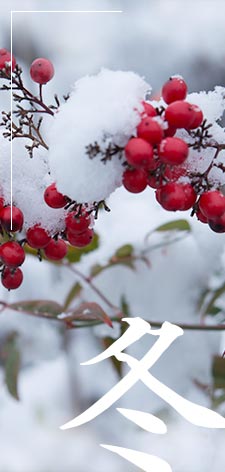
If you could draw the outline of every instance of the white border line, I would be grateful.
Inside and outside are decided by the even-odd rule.
[[[11,10],[11,16],[10,20],[11,24],[10,41],[11,53],[11,91],[10,89],[11,95],[10,99],[11,115],[10,134],[11,141],[10,145],[11,151],[11,155],[10,174],[10,221],[11,219],[10,228],[12,231],[12,212],[13,194],[13,190],[12,185],[13,187],[13,176],[12,171],[13,173],[13,164],[12,166],[13,157],[12,159],[13,153],[12,133],[13,119],[12,115],[13,111],[13,101],[12,82],[12,14],[13,12]]]
[[[55,11],[51,11],[45,10],[43,11],[11,11],[11,13],[123,13],[123,10],[85,10],[80,10],[70,11],[65,10],[61,11],[62,10]]]
[[[11,28],[10,36],[11,46],[11,58],[12,56],[12,49],[13,49],[12,45],[13,33],[12,34],[13,26],[12,28],[13,20],[13,14],[18,13],[61,13],[59,14],[66,13],[70,13],[95,14],[114,13],[118,14],[119,13],[123,13],[123,10],[77,10],[71,11],[67,10],[61,11],[62,10],[53,11],[45,10],[39,11],[33,10],[35,11],[29,11],[25,10],[25,11],[20,10],[20,11],[11,10],[11,16],[10,20]],[[11,121],[10,131],[11,139],[11,152],[10,175],[11,180],[10,189],[10,196],[11,218],[11,231],[12,229],[12,214],[13,192],[13,149],[12,136],[13,114],[13,100],[12,83],[12,79],[11,81]],[[12,77],[12,60],[11,62],[11,79]]]

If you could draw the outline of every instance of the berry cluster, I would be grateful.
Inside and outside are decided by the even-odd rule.
[[[16,241],[16,235],[23,231],[24,216],[21,210],[15,206],[4,205],[4,200],[0,197],[0,232],[5,241],[0,246],[0,256],[1,278],[2,285],[8,289],[15,289],[19,287],[23,280],[23,274],[20,268],[25,259],[25,254],[24,245],[36,250],[41,260],[43,250],[43,255],[48,259],[54,261],[60,261],[66,256],[69,244],[78,248],[84,247],[91,243],[95,232],[90,227],[93,221],[91,214],[91,210],[87,211],[80,205],[78,209],[75,204],[73,210],[65,211],[65,230],[52,236],[48,232],[45,228],[38,224],[28,228],[24,234],[24,238],[20,240]],[[51,208],[61,208],[68,204],[68,199],[57,191],[55,184],[51,184],[45,191],[44,196],[45,201]]]
[[[24,231],[24,216],[22,211],[18,207],[5,204],[4,198],[0,196],[0,233],[4,242],[0,246],[0,259],[1,281],[3,286],[9,290],[18,288],[21,284],[23,280],[23,273],[20,267],[24,262],[26,254],[25,251],[26,245],[31,248],[37,250],[40,260],[43,254],[48,259],[54,261],[60,261],[66,256],[69,245],[79,248],[84,247],[91,243],[95,232],[92,230],[93,220],[91,214],[96,208],[85,207],[82,205],[78,205],[67,197],[58,192],[54,182],[46,188],[43,197],[45,203],[50,207],[56,209],[65,208],[65,230],[54,235],[50,235],[48,231],[38,223]],[[49,60],[42,58],[38,58],[31,63],[30,72],[31,79],[41,86],[51,80],[54,74],[54,69],[52,64]],[[8,74],[16,68],[16,59],[5,49],[0,49],[0,70]],[[24,232],[24,237],[20,240],[16,240],[18,235]]]
[[[130,137],[125,147],[121,147],[112,142],[104,149],[96,142],[86,146],[86,154],[92,159],[98,156],[104,164],[113,158],[121,160],[123,186],[131,193],[140,193],[148,186],[155,189],[156,199],[165,210],[172,211],[193,209],[191,214],[196,216],[202,223],[207,223],[212,230],[219,233],[225,232],[225,198],[221,184],[210,181],[208,176],[220,151],[225,149],[225,145],[211,143],[208,131],[212,124],[207,124],[202,111],[198,106],[186,101],[187,93],[187,85],[181,76],[173,76],[163,85],[161,103],[142,101],[142,111],[139,115],[140,119],[134,135]],[[44,190],[43,203],[53,209],[63,209],[64,225],[62,230],[53,234],[38,222],[29,228],[23,224],[26,217],[16,203],[12,207],[3,199],[4,192],[0,192],[0,260],[1,282],[6,289],[15,289],[21,285],[23,278],[21,267],[25,259],[26,247],[37,251],[39,258],[44,257],[53,261],[61,261],[66,255],[70,245],[81,249],[91,243],[94,233],[92,227],[102,203],[107,212],[109,210],[104,201],[89,203],[75,201],[58,191],[57,182],[53,182]],[[11,115],[3,112],[4,137],[9,138],[25,137],[31,140],[31,146],[26,146],[31,158],[34,149],[40,146],[49,149],[40,132],[42,119],[35,121],[36,111],[53,115],[60,105],[58,98],[55,95],[56,105],[47,106],[43,101],[42,86],[51,80],[54,75],[54,67],[48,59],[40,58],[33,61],[30,68],[31,79],[39,85],[39,96],[34,96],[23,84],[21,77],[22,70],[18,66],[14,57],[5,49],[0,49],[0,78],[10,81],[14,84],[13,98],[17,104],[15,114],[18,119],[18,126],[15,122],[11,128]],[[208,168],[204,173],[194,172],[188,162],[193,150],[200,151],[208,146],[216,151]],[[23,100],[30,103],[30,109],[25,109],[20,105]],[[11,90],[4,84],[1,90]],[[225,173],[225,167],[220,163],[220,168]],[[17,94],[18,89],[23,95]]]
[[[63,237],[73,246],[80,248],[84,247],[91,243],[94,235],[94,231],[90,227],[93,223],[93,218],[91,218],[91,213],[95,209],[84,205],[78,205],[70,200],[69,197],[63,195],[57,190],[55,182],[47,187],[44,193],[44,199],[47,205],[51,207],[56,209],[61,208],[65,208],[70,210],[66,213],[65,220],[65,230],[63,233]],[[46,257],[50,258],[48,253],[49,252],[45,250]],[[65,254],[58,258],[60,259],[65,256]]]
[[[192,145],[176,135],[178,130],[185,130],[188,137],[192,136],[193,131],[199,130],[203,131],[209,128],[206,124],[203,113],[199,107],[186,101],[187,91],[187,86],[184,80],[179,76],[173,76],[165,83],[162,89],[162,98],[166,106],[160,109],[147,102],[143,102],[143,110],[141,120],[137,127],[137,136],[131,138],[125,147],[126,169],[123,175],[123,186],[132,193],[140,193],[148,186],[154,188],[156,199],[161,206],[168,211],[187,210],[192,208],[192,215],[196,215],[201,222],[208,223],[212,230],[218,232],[225,232],[225,197],[220,189],[210,188],[208,181],[206,187],[199,185],[203,180],[203,176],[195,174],[188,169],[187,159],[190,153]],[[197,131],[193,136],[202,136]],[[199,146],[201,149],[201,140]]]
[[[33,81],[42,85],[50,81],[54,75],[54,68],[52,63],[48,59],[42,58],[36,58],[32,63],[30,69],[30,75]],[[7,72],[5,73],[10,73],[11,69],[14,71],[16,66],[16,59],[7,49],[3,48],[0,51],[0,70]]]

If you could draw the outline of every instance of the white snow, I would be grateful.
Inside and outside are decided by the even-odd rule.
[[[220,119],[224,113],[225,107],[225,88],[220,86],[216,86],[213,90],[208,92],[202,91],[201,92],[188,94],[186,100],[191,103],[195,104],[199,106],[203,112],[205,118],[207,118],[208,122],[213,122]]]
[[[59,111],[55,116],[50,134],[49,143],[50,148],[49,155],[49,164],[52,177],[56,182],[59,191],[80,203],[98,201],[106,198],[121,184],[123,168],[116,155],[106,164],[100,161],[102,156],[98,155],[91,160],[87,154],[85,147],[96,142],[104,149],[109,143],[124,146],[130,137],[135,133],[136,127],[140,119],[141,103],[149,86],[142,78],[133,72],[113,71],[103,69],[100,73],[94,76],[86,76],[75,83],[74,89],[68,101],[62,105]]]
[[[48,166],[46,158],[46,152],[39,149],[34,151],[34,155],[31,160],[24,146],[31,143],[24,138],[13,139],[12,166],[12,182],[13,204],[21,209],[24,215],[24,230],[37,223],[48,229],[51,234],[64,228],[64,210],[58,210],[50,208],[45,202],[43,196],[45,189],[52,181],[48,174]],[[9,140],[4,138],[0,130],[0,188],[6,204],[10,204],[11,194],[11,148]]]

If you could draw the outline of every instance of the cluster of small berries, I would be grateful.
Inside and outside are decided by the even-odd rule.
[[[0,246],[1,281],[3,286],[8,289],[15,289],[19,287],[23,280],[23,274],[20,268],[25,259],[25,253],[24,246],[26,245],[31,248],[36,249],[41,257],[41,249],[46,258],[53,261],[59,261],[65,257],[67,253],[69,244],[78,248],[86,247],[92,240],[95,232],[90,227],[92,220],[90,214],[81,207],[79,211],[75,210],[66,212],[65,223],[65,231],[52,237],[45,228],[38,224],[28,228],[23,239],[16,241],[16,235],[23,230],[24,216],[21,210],[15,206],[4,205],[4,200],[0,197],[0,231],[5,241]],[[57,191],[55,184],[51,184],[45,191],[44,198],[47,204],[53,208],[63,208],[68,202],[67,198]]]
[[[66,256],[69,244],[78,248],[81,248],[91,243],[95,232],[90,227],[93,222],[89,212],[81,206],[77,209],[67,211],[65,218],[65,231],[52,237],[46,229],[37,224],[27,229],[25,236],[21,241],[16,241],[16,234],[23,232],[24,216],[22,212],[18,207],[14,206],[5,205],[3,197],[0,197],[0,232],[4,238],[5,242],[0,245],[0,256],[1,278],[2,285],[8,289],[15,289],[19,287],[23,280],[23,273],[20,267],[24,262],[26,254],[24,248],[25,244],[32,248],[37,250],[41,257],[41,249],[45,257],[50,260],[57,261],[62,259]],[[45,84],[54,76],[54,68],[51,62],[44,58],[38,58],[32,62],[30,69],[30,75],[33,81],[41,85]],[[70,199],[58,192],[54,183],[46,188],[43,198],[48,206],[52,208],[63,208],[67,206]],[[11,69],[14,70],[16,65],[16,59],[5,49],[0,49],[0,70],[4,70],[9,73]]]
[[[157,200],[164,209],[171,211],[192,209],[192,213],[203,223],[208,223],[212,230],[218,232],[225,232],[225,197],[220,189],[200,189],[196,187],[195,182],[191,180],[186,163],[190,150],[190,145],[175,134],[181,130],[186,130],[189,134],[199,128],[204,121],[203,113],[199,107],[186,101],[187,91],[187,85],[181,76],[173,76],[164,85],[162,89],[162,96],[165,106],[160,108],[147,101],[142,101],[143,109],[135,135],[130,138],[124,149],[125,165],[123,176],[123,186],[132,193],[140,193],[148,186],[154,188]],[[46,188],[43,197],[48,206],[55,209],[64,208],[65,216],[65,229],[59,234],[52,235],[38,223],[24,231],[24,215],[17,206],[8,206],[0,195],[0,232],[2,236],[2,245],[0,242],[0,259],[1,281],[4,287],[8,289],[16,289],[22,284],[23,274],[20,268],[25,259],[25,244],[50,260],[59,261],[66,256],[69,245],[80,248],[88,245],[92,241],[94,234],[92,227],[93,221],[91,214],[93,209],[89,206],[71,201],[69,197],[60,193],[57,189],[56,184],[54,182]],[[44,58],[38,58],[32,62],[30,69],[30,77],[41,86],[53,78],[54,68],[51,62]],[[8,76],[16,68],[16,59],[5,49],[0,49],[0,71],[4,70]],[[23,231],[25,237],[19,241],[17,235]]]
[[[137,137],[132,137],[127,144],[125,148],[125,156],[128,165],[123,175],[123,185],[129,192],[138,193],[144,190],[148,185],[156,190],[156,198],[163,208],[170,211],[183,210],[187,210],[193,207],[197,199],[197,194],[192,184],[188,182],[184,183],[178,182],[178,179],[186,175],[186,169],[184,164],[189,154],[189,147],[185,140],[174,136],[177,130],[184,129],[189,131],[194,130],[200,126],[203,121],[203,114],[199,107],[189,103],[185,100],[187,93],[187,86],[184,80],[178,76],[174,76],[165,83],[162,89],[162,97],[167,106],[161,110],[160,115],[158,109],[154,107],[151,103],[143,102],[144,110],[142,114],[140,123],[137,127]]]
[[[8,289],[15,289],[19,287],[23,280],[23,274],[21,269],[19,268],[23,263],[25,259],[25,252],[21,244],[13,240],[9,240],[0,245],[0,256],[1,278],[2,285]],[[9,232],[11,227],[11,206],[4,206],[4,201],[2,197],[0,197],[0,230],[3,235],[3,229],[7,232]],[[5,49],[0,49],[0,70],[5,70],[8,72],[15,70],[16,62],[14,56],[11,56],[10,52]],[[18,208],[14,207],[13,224],[13,232],[16,231],[21,230],[23,225],[23,214]]]
[[[45,84],[51,80],[54,75],[54,68],[52,63],[48,59],[42,58],[36,58],[32,63],[30,69],[30,75],[33,81],[41,85]],[[14,71],[16,64],[16,60],[14,56],[5,48],[0,48],[0,70],[6,70],[7,72]]]
[[[177,130],[184,129],[189,131],[197,129],[203,122],[203,114],[199,107],[185,101],[187,93],[187,85],[181,77],[174,76],[165,83],[162,89],[162,97],[167,106],[159,116],[158,109],[148,102],[143,102],[144,110],[142,114],[140,123],[137,127],[137,136],[130,139],[125,148],[125,154],[127,166],[123,176],[123,185],[129,191],[135,193],[142,192],[148,186],[155,189],[156,199],[164,209],[169,211],[186,210],[193,208],[193,212],[201,222],[208,223],[211,229],[216,232],[225,232],[225,197],[220,189],[209,189],[199,193],[189,177],[189,182],[178,181],[182,177],[188,176],[188,169],[185,165],[190,149],[185,140],[174,136]]]

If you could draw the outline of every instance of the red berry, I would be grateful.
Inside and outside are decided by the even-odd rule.
[[[164,136],[166,137],[170,137],[174,136],[177,130],[177,128],[172,126],[168,126],[168,128],[164,129]]]
[[[225,211],[225,197],[220,191],[216,190],[212,190],[202,194],[199,200],[199,207],[201,211],[208,219],[212,219],[212,220],[218,217],[221,217]]]
[[[182,184],[170,182],[162,186],[156,190],[156,198],[163,208],[169,211],[173,211],[182,210],[185,204],[185,194],[182,187]]]
[[[20,268],[12,269],[8,268],[10,267],[5,267],[2,273],[1,278],[2,285],[7,289],[9,290],[12,289],[16,289],[22,284],[23,278],[23,274]]]
[[[123,184],[126,189],[127,190],[132,193],[139,193],[143,191],[146,187],[148,182],[147,177],[147,173],[142,169],[126,169],[123,175]]]
[[[176,165],[174,166],[167,165],[164,171],[163,177],[164,176],[167,180],[172,181],[176,181],[181,177],[185,176],[186,174],[186,170],[184,167]]]
[[[191,129],[191,126],[194,121],[196,115],[194,109],[195,105],[193,105],[185,101],[175,101],[169,105],[165,111],[165,120],[168,121],[169,126],[175,127],[178,128],[182,128]]]
[[[222,216],[212,220],[210,218],[208,221],[209,226],[214,232],[219,233],[225,233],[225,212]]]
[[[12,231],[13,232],[19,231],[22,229],[24,220],[22,211],[18,208],[14,206],[5,206],[0,212],[0,222],[3,228],[8,232]],[[12,228],[11,225],[11,213],[12,215]]]
[[[128,142],[125,148],[125,155],[128,163],[135,167],[135,168],[144,167],[148,168],[148,166],[152,164],[151,163],[153,159],[153,149],[152,145],[143,139],[139,138],[131,138]]]
[[[63,259],[66,256],[67,252],[67,246],[65,242],[61,239],[56,239],[58,240],[52,239],[51,239],[47,246],[44,248],[44,252],[46,257],[51,260],[55,260],[55,261]]]
[[[159,157],[161,161],[167,164],[174,165],[182,164],[186,159],[187,158],[189,149],[187,143],[183,140],[179,138],[173,137],[168,137],[161,141],[159,145],[158,150]]]
[[[187,86],[184,80],[180,77],[171,77],[164,85],[162,89],[162,96],[164,100],[167,104],[180,100],[184,100],[186,98],[187,92]]]
[[[143,101],[142,100],[142,104],[144,108],[144,112],[143,110],[142,115],[144,117],[146,115],[150,117],[158,116],[157,115],[157,113],[155,109],[150,103]]]
[[[197,195],[191,184],[187,183],[183,183],[182,186],[184,192],[185,198],[184,206],[183,206],[182,210],[184,211],[189,209],[192,208],[196,201],[197,197]]]
[[[32,62],[30,69],[30,74],[33,81],[38,83],[41,84],[45,84],[49,81],[51,80],[54,75],[54,69],[53,65],[48,59],[42,58],[38,58]]]
[[[199,221],[201,221],[203,223],[208,223],[208,218],[202,213],[200,209],[199,208],[196,212],[196,215]]]
[[[44,199],[48,206],[49,206],[56,209],[59,208],[63,208],[67,203],[67,198],[57,190],[56,185],[57,184],[53,183],[47,187],[44,193]]]
[[[3,209],[4,205],[4,201],[3,197],[0,197],[0,211]]]
[[[158,156],[154,156],[152,161],[149,164],[147,168],[145,168],[146,172],[150,171],[154,171],[155,170],[159,167],[161,163],[159,159],[158,160]]]
[[[160,186],[160,179],[155,176],[154,174],[150,174],[148,177],[147,182],[150,187],[156,189]]]
[[[4,69],[11,70],[11,65],[8,65],[8,63],[11,63],[11,53],[7,50],[3,48],[1,49],[0,50],[0,70]],[[12,71],[15,69],[16,63],[15,57],[12,54]]]
[[[78,216],[76,211],[73,211],[68,213],[65,220],[66,224],[66,228],[70,233],[75,235],[83,232],[87,230],[90,225],[91,221],[90,217],[87,213],[81,214],[83,215]]]
[[[194,118],[193,121],[189,127],[189,129],[193,129],[198,128],[201,124],[203,120],[203,113],[201,109],[196,105],[192,105],[193,114]]]
[[[163,137],[163,130],[159,123],[156,119],[149,117],[143,119],[140,123],[137,128],[137,134],[138,138],[141,138],[149,142],[153,145],[160,143]]]
[[[0,257],[2,261],[2,263],[6,265],[11,268],[15,268],[23,264],[23,263],[25,259],[25,252],[18,242],[14,241],[10,241],[3,244],[2,244],[0,253]]]
[[[51,238],[45,229],[38,225],[32,226],[34,227],[29,228],[26,234],[27,243],[28,243],[30,247],[37,249],[45,248],[48,244],[50,242]]]
[[[90,244],[94,236],[94,231],[90,228],[83,232],[84,233],[76,234],[72,233],[69,231],[66,232],[68,242],[73,246],[81,248],[82,247],[84,247]]]

